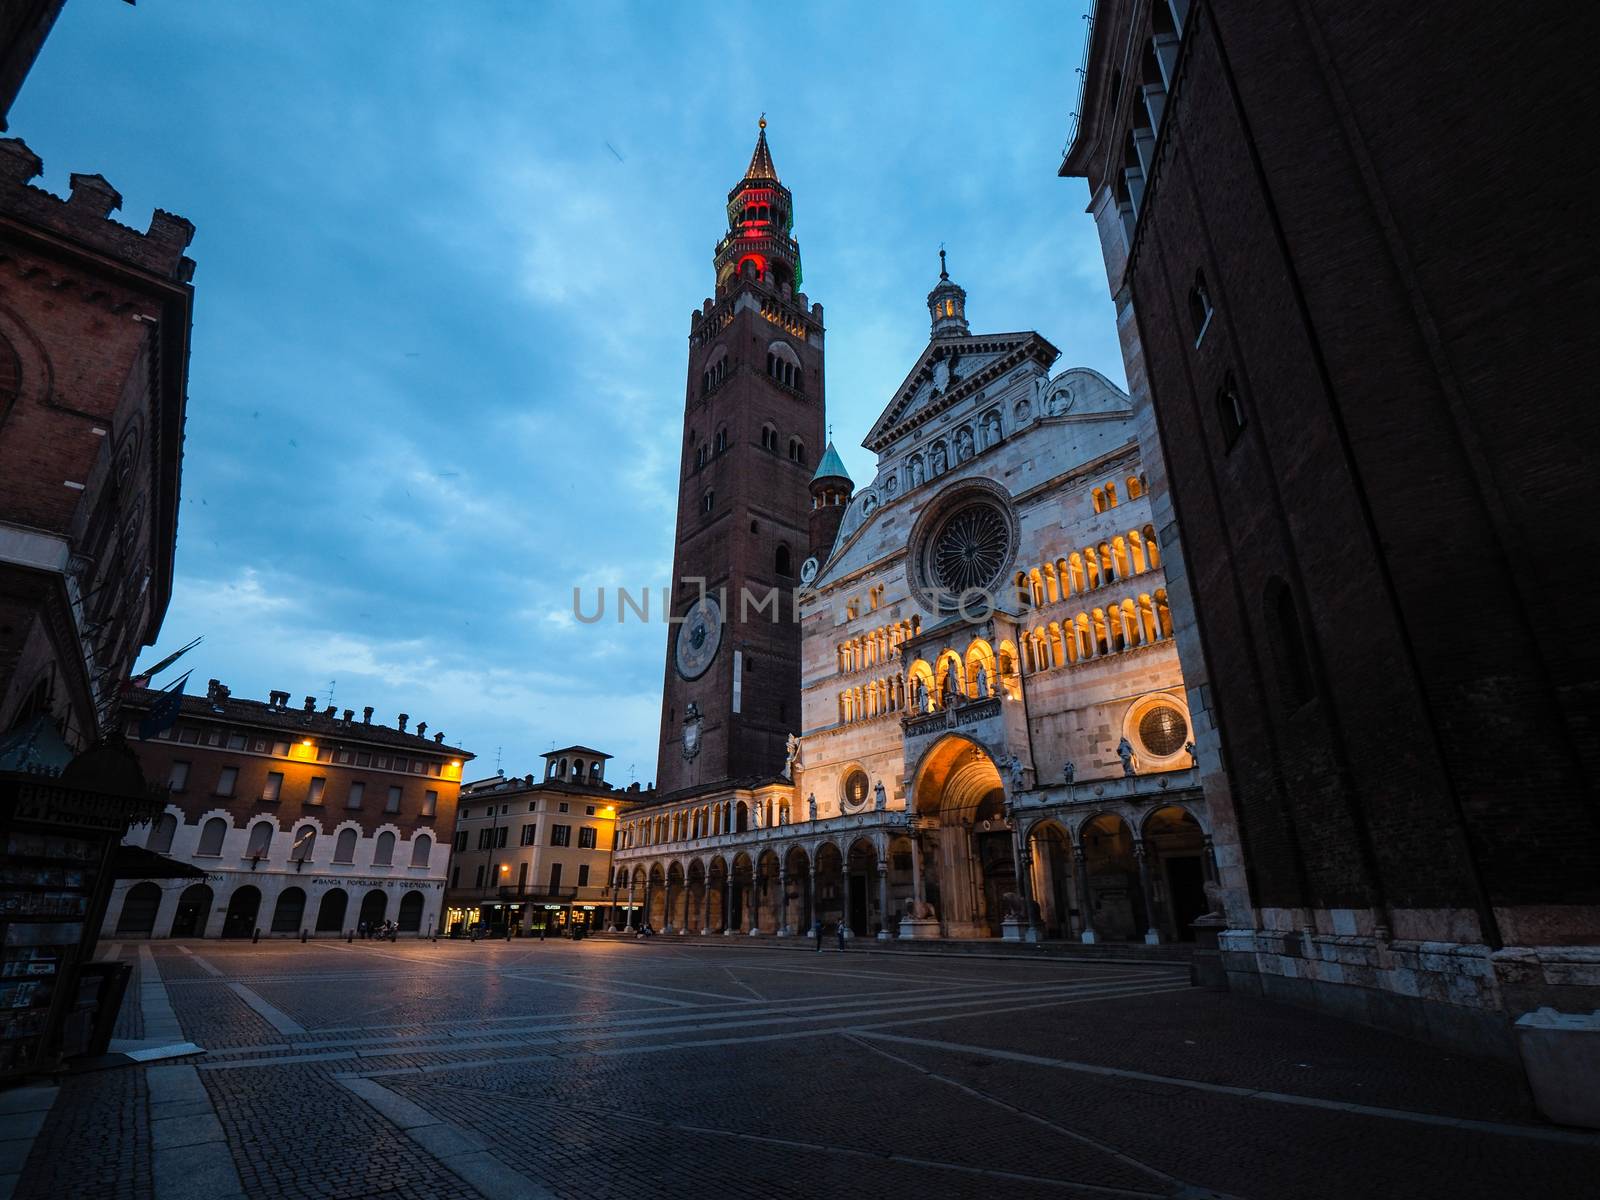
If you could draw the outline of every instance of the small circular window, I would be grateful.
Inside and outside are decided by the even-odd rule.
[[[1173,705],[1159,704],[1148,709],[1140,718],[1138,727],[1139,737],[1144,746],[1152,755],[1164,758],[1177,754],[1186,744],[1189,730],[1184,714]]]
[[[845,808],[852,811],[864,806],[868,798],[869,782],[867,774],[858,768],[850,771],[844,779],[842,791],[842,800]]]

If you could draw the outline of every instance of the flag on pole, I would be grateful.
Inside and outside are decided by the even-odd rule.
[[[139,737],[141,741],[149,739],[172,727],[180,714],[184,686],[192,671],[187,671],[163,692],[148,713],[139,723]]]
[[[161,660],[136,676],[130,681],[133,686],[144,688],[149,687],[153,677],[169,667],[190,650],[199,644],[203,640],[203,636],[194,639],[189,643]]]

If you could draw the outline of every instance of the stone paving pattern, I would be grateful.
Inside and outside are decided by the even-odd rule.
[[[1515,1071],[1323,1016],[1187,986],[1181,968],[1105,963],[889,955],[618,942],[154,943],[152,950],[184,1035],[207,1049],[190,1060],[206,1095],[191,1119],[220,1130],[246,1196],[315,1200],[761,1196],[1231,1197],[1235,1200],[1587,1196],[1600,1167],[1600,1138],[1539,1123]],[[25,1164],[16,1197],[163,1200],[202,1195],[153,1167],[148,1069],[133,1066],[67,1077]],[[118,1035],[135,1037],[140,1022],[125,1010]],[[1201,1084],[1276,1094],[1274,1098],[1204,1089]]]

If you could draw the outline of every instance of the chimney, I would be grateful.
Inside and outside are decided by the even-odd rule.
[[[315,712],[316,697],[313,695],[307,695],[304,701],[304,713],[311,714]]]
[[[534,778],[532,774],[529,774],[524,777],[524,785],[531,788],[534,784]]]
[[[420,738],[425,738],[426,734],[427,724],[426,722],[418,722],[416,729],[416,735]]]
[[[365,706],[363,710],[363,723],[370,725],[374,710],[374,706]]]
[[[270,707],[276,709],[286,708],[289,698],[289,693],[285,691],[275,691],[270,692]]]
[[[334,716],[337,710],[335,705],[329,704],[324,711],[324,716],[331,718]]]
[[[348,725],[352,722],[354,714],[354,710],[349,708],[343,709],[342,717],[343,723]]]
[[[441,731],[435,733],[434,739],[435,743],[442,745],[445,734]]]
[[[397,727],[400,732],[404,732],[409,720],[409,714],[402,713],[398,715]]]

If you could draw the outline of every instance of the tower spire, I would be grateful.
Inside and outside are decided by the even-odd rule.
[[[960,285],[950,279],[947,268],[945,247],[942,242],[939,250],[940,264],[940,277],[927,299],[932,325],[933,337],[944,335],[964,335],[969,332],[965,316],[965,305],[966,293]]]
[[[765,133],[767,123],[763,112],[758,122],[758,140],[745,175],[746,180],[763,180],[775,183],[780,182],[771,157]]]

